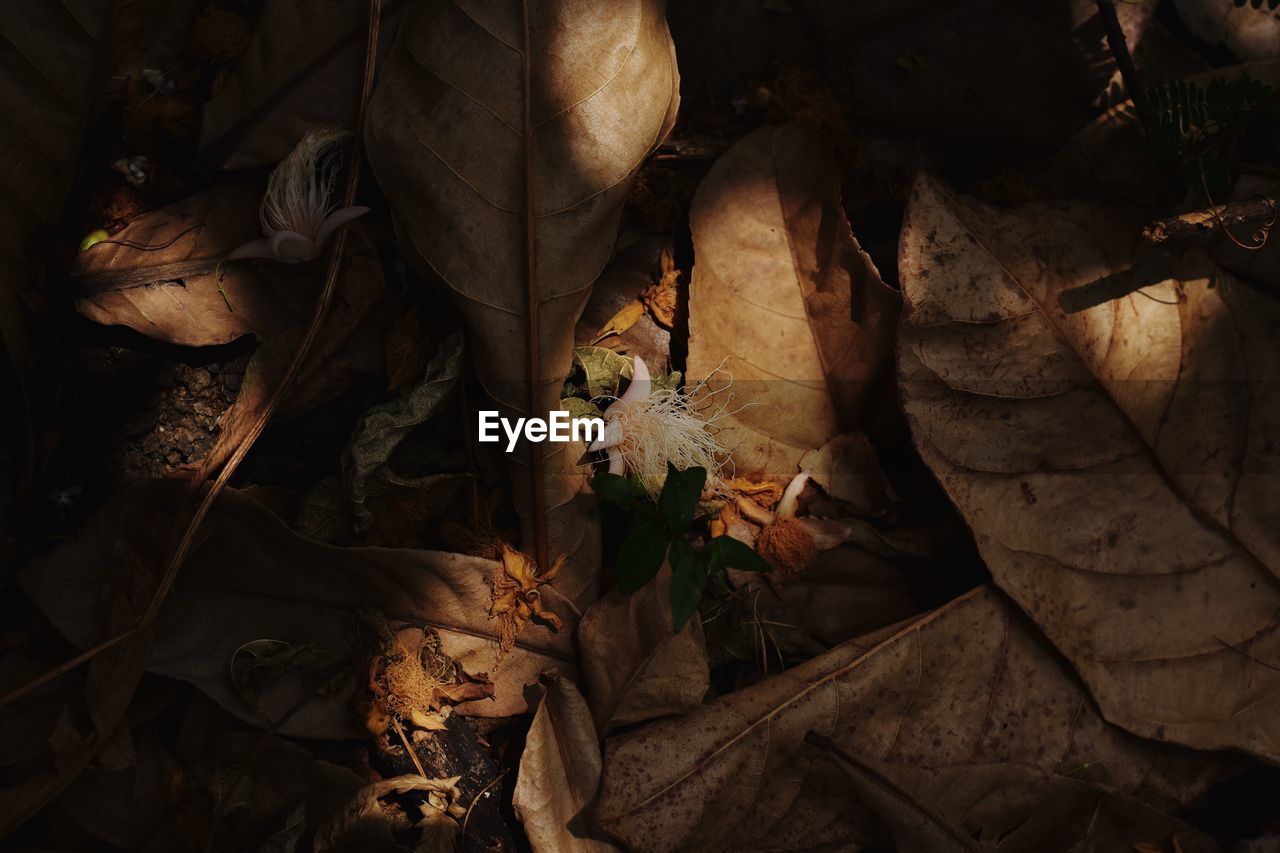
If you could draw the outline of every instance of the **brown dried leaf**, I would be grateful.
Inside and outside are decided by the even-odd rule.
[[[630,596],[623,596],[614,589],[586,612],[579,626],[580,660],[596,727],[603,735],[617,727],[686,712],[700,704],[709,687],[709,669],[701,621],[696,614],[679,633],[673,635],[670,602],[671,571],[666,565],[655,580]]]
[[[587,703],[572,683],[556,675],[546,677],[546,692],[533,720],[520,761],[519,774],[513,797],[513,806],[535,853],[603,853],[618,849],[608,843],[584,837],[586,830],[582,813],[595,798],[600,781],[601,763],[600,747]]]
[[[1274,342],[1280,329],[1280,303],[1210,264],[1190,257],[1151,279],[1133,254],[1143,212],[1075,202],[997,209],[954,195],[926,176],[920,179],[910,200],[902,239],[901,274],[912,308],[898,347],[902,395],[919,451],[966,518],[996,582],[1022,606],[1082,676],[1107,719],[1140,735],[1208,749],[1237,748],[1274,760],[1280,756],[1280,675],[1268,666],[1280,659],[1276,614],[1280,606],[1280,529],[1273,523],[1280,509],[1280,447],[1265,439],[1280,427]],[[1067,312],[1081,294],[1106,289],[1109,300]]]
[[[459,803],[458,778],[430,779],[412,774],[379,781],[360,789],[346,807],[332,816],[318,831],[314,846],[315,853],[411,853],[411,849],[396,841],[398,836],[415,827],[419,828],[419,839],[412,849],[412,853],[454,850],[466,809]],[[424,793],[428,804],[422,808],[424,819],[415,824],[394,797],[410,793]]]
[[[231,490],[218,501],[205,524],[204,538],[193,550],[159,616],[149,670],[191,682],[230,711],[256,725],[264,720],[237,696],[226,673],[234,651],[248,641],[267,636],[295,645],[309,644],[345,653],[353,659],[352,674],[341,691],[315,697],[280,725],[282,734],[324,738],[360,736],[362,723],[348,710],[355,678],[352,613],[362,603],[379,608],[394,622],[436,628],[444,651],[469,673],[491,673],[496,699],[468,702],[457,707],[462,714],[503,717],[526,710],[523,689],[547,669],[573,670],[572,637],[535,624],[527,627],[500,665],[492,621],[486,616],[495,562],[436,551],[330,547],[299,537],[262,505]],[[167,530],[172,513],[185,497],[183,484],[159,480],[126,491],[96,517],[80,535],[22,572],[21,584],[34,601],[72,641],[82,645],[97,635],[95,612],[105,574],[122,559],[156,559],[135,541],[139,530]],[[278,720],[305,694],[305,686],[289,679],[262,686],[260,706],[266,718]],[[571,618],[555,601],[547,602],[562,620]]]
[[[0,836],[7,834],[71,784],[103,745],[115,737],[141,679],[153,636],[150,628],[97,655],[90,662],[83,679],[64,679],[55,683],[54,701],[38,693],[4,709],[0,729],[26,734],[33,752],[23,756],[23,779],[0,789]],[[95,641],[133,629],[148,606],[158,579],[154,563],[139,560],[119,535],[100,542],[91,559],[98,563],[100,581],[94,597],[82,603],[80,615],[87,630],[98,629],[84,639]],[[0,693],[17,687],[40,673],[2,666],[0,672],[16,674],[19,679],[0,685]],[[163,531],[148,530],[141,534],[154,544]],[[42,713],[38,716],[28,715],[26,706],[34,704]],[[10,728],[22,723],[23,729]]]
[[[306,325],[320,281],[313,267],[243,262],[221,263],[230,251],[247,241],[261,237],[258,213],[263,188],[250,182],[228,187],[217,187],[138,218],[121,232],[79,254],[70,271],[78,286],[77,310],[90,320],[107,325],[125,325],[149,337],[180,345],[199,346],[223,344],[250,333],[266,338],[285,329]]]
[[[652,271],[659,258],[665,244],[664,238],[647,235],[628,245],[620,246],[593,286],[590,296],[575,329],[576,347],[599,345],[623,354],[641,357],[654,373],[669,365],[671,332],[656,324],[644,309],[639,297],[652,281]],[[634,311],[638,308],[640,315],[633,325],[615,335],[600,338],[602,331],[623,311]]]
[[[1160,809],[1191,800],[1223,769],[1201,755],[1139,740],[1103,722],[1070,672],[999,593],[982,587],[899,629],[844,644],[785,673],[702,706],[681,718],[657,722],[607,742],[604,775],[595,815],[601,826],[634,850],[721,849],[809,849],[875,842],[877,819],[851,801],[843,774],[802,744],[809,730],[831,738],[843,751],[902,775],[900,785],[954,824],[963,824],[968,816],[925,782],[935,774],[947,774],[950,787],[994,789],[994,783],[1030,776],[1074,779],[1107,809],[1115,795],[1131,796]],[[1019,804],[992,803],[1001,814],[1053,812],[1052,789]],[[1045,850],[1067,850],[1088,831],[1072,815]]]
[[[219,91],[205,106],[200,140],[201,158],[210,166],[235,169],[279,163],[292,150],[298,139],[317,126],[355,127],[359,102],[369,11],[367,0],[269,0],[236,64]],[[409,0],[383,0],[380,36],[380,59],[389,52]]]
[[[732,377],[732,399],[718,438],[730,449],[738,476],[790,476],[796,472],[800,457],[856,424],[868,387],[887,367],[900,296],[886,285],[851,233],[841,206],[839,170],[816,133],[797,124],[761,128],[740,141],[717,162],[699,188],[690,216],[696,258],[690,289],[689,380],[708,380],[713,391]]]
[[[826,753],[845,774],[860,799],[871,806],[886,820],[899,853],[1040,853],[1053,850],[1139,850],[1149,846],[1140,840],[1155,837],[1177,837],[1183,851],[1209,853],[1221,850],[1213,840],[1173,818],[1130,798],[1101,795],[1093,785],[1065,776],[1050,775],[1008,764],[963,765],[939,771],[896,767],[850,755],[828,739],[811,733],[806,740]],[[1082,846],[1065,846],[1077,837]]]
[[[397,45],[387,60],[371,105],[366,137],[370,159],[392,201],[404,254],[458,293],[479,375],[489,395],[510,413],[541,416],[558,407],[562,383],[570,368],[574,326],[593,282],[610,257],[623,204],[637,167],[660,142],[675,119],[679,81],[661,0],[546,6],[466,1],[418,5],[405,20]],[[546,443],[522,447],[513,457],[515,490],[524,546],[543,566],[560,553],[569,559],[561,584],[566,596],[584,606],[595,598],[599,565],[598,526],[573,447]]]

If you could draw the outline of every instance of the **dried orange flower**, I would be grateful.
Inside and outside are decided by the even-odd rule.
[[[493,579],[490,617],[499,619],[499,646],[503,656],[513,648],[517,635],[532,618],[556,631],[563,627],[559,617],[543,606],[540,588],[552,581],[565,563],[565,556],[560,556],[544,574],[538,575],[536,563],[528,556],[504,544],[502,551],[502,569]]]

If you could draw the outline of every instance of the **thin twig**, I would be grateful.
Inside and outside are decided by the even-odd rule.
[[[346,248],[348,226],[343,226],[336,235],[323,288],[318,298],[310,325],[289,366],[266,407],[254,422],[246,437],[232,454],[204,496],[167,561],[159,584],[148,607],[135,627],[107,639],[0,698],[0,708],[26,696],[102,653],[139,633],[153,622],[170,590],[202,524],[217,498],[262,433],[287,393],[318,336],[333,299]],[[343,206],[353,206],[358,189],[363,135],[374,77],[383,0],[370,0],[368,36],[360,105]],[[191,484],[192,495],[199,492],[206,482],[203,475]]]
[[[392,715],[391,722],[419,776],[426,778],[426,774],[418,756],[412,747],[401,724],[397,718]]]
[[[1113,0],[1096,0],[1099,13],[1106,35],[1107,42],[1128,93],[1144,126],[1149,130],[1151,114],[1147,97],[1147,90],[1131,55],[1123,29],[1119,21]]]
[[[1261,225],[1253,236],[1254,243],[1265,243],[1265,235],[1275,223],[1280,205],[1280,200],[1266,197],[1255,197],[1250,199],[1234,201],[1216,205],[1207,209],[1192,211],[1172,217],[1155,220],[1142,229],[1142,236],[1147,242],[1158,243],[1186,240],[1210,234],[1220,229],[1241,226]]]
[[[467,827],[471,813],[475,806],[486,793],[491,788],[504,777],[507,771],[503,770],[496,775],[472,800],[467,809],[464,819],[459,840],[459,850],[465,850],[465,840]]]

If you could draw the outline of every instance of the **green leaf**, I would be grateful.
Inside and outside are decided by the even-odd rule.
[[[626,477],[609,473],[597,473],[592,480],[592,490],[604,500],[629,508],[640,498],[646,496],[643,487]]]
[[[654,522],[646,521],[638,525],[623,541],[618,558],[619,590],[623,595],[629,595],[641,589],[655,577],[660,569],[668,546],[668,539],[664,531]]]
[[[668,473],[658,503],[659,507],[671,533],[677,535],[684,532],[693,521],[706,479],[707,473],[703,467],[695,467],[680,471],[668,461]]]
[[[683,539],[677,538],[670,543],[669,559],[673,574],[670,595],[674,632],[679,633],[697,609],[708,579],[707,557],[694,551]]]
[[[752,548],[730,536],[724,535],[712,538],[703,549],[714,569],[729,567],[746,571],[766,572],[771,570],[771,565]]]

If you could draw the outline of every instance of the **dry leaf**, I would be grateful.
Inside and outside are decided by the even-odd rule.
[[[864,433],[851,432],[836,437],[821,447],[804,455],[799,463],[801,469],[832,498],[841,502],[860,517],[870,516],[890,506],[893,489],[880,467],[875,450]]]
[[[627,244],[622,244],[630,235],[624,234],[614,255],[593,286],[590,297],[575,329],[576,346],[600,345],[630,356],[638,356],[656,372],[669,364],[671,333],[658,325],[644,310],[639,298],[651,282],[652,269],[658,261],[666,239],[652,235],[642,236]],[[633,325],[615,335],[600,338],[601,331],[624,311],[640,312]]]
[[[1196,37],[1211,45],[1226,47],[1242,60],[1256,60],[1274,58],[1280,55],[1280,18],[1275,9],[1266,4],[1255,6],[1251,4],[1219,3],[1214,0],[1176,0],[1175,5],[1179,18]]]
[[[229,187],[214,188],[138,218],[118,234],[78,255],[71,271],[79,289],[75,309],[92,321],[108,325],[125,325],[146,336],[186,346],[220,345],[250,333],[265,338],[284,329],[306,324],[321,280],[313,268],[240,262],[222,263],[232,248],[261,236],[258,215],[262,187],[244,183]]]
[[[1093,797],[1132,796],[1161,809],[1196,797],[1224,768],[1204,756],[1139,740],[1103,722],[1070,672],[997,592],[982,587],[903,627],[847,643],[771,679],[707,703],[684,717],[655,723],[607,742],[603,783],[595,815],[602,827],[635,850],[720,849],[809,849],[872,842],[876,820],[854,805],[838,770],[802,745],[809,730],[830,738],[848,753],[909,772],[998,765],[1012,776],[1026,772],[1072,778],[1093,788]],[[1064,835],[1057,840],[1067,850],[1072,837]]]
[[[962,765],[941,770],[896,767],[850,755],[828,739],[811,733],[807,741],[825,752],[845,773],[861,801],[870,805],[888,822],[898,853],[1045,853],[1056,850],[1075,852],[1082,850],[1119,851],[1139,848],[1144,838],[1176,835],[1185,844],[1182,850],[1221,853],[1214,840],[1139,802],[1116,796],[1101,796],[1095,786],[1064,776],[1057,776],[1005,764]]]
[[[900,296],[884,284],[871,261],[853,237],[841,206],[839,171],[816,133],[797,124],[760,128],[736,144],[714,166],[699,188],[690,215],[696,258],[690,289],[689,380],[709,379],[713,391],[732,379],[732,398],[718,438],[730,449],[738,476],[792,476],[801,457],[856,423],[867,389],[887,365]]]
[[[102,73],[102,44],[115,4],[106,0],[52,0],[36,3],[4,3],[0,9],[0,121],[0,156],[8,166],[0,182],[5,200],[0,205],[0,334],[28,406],[32,396],[43,396],[33,384],[40,363],[40,327],[35,318],[42,314],[45,296],[35,285],[25,261],[27,241],[37,227],[58,224],[79,163],[81,138]]]
[[[495,562],[443,552],[378,548],[334,548],[299,537],[263,506],[230,490],[218,501],[158,618],[149,670],[191,682],[241,718],[258,725],[264,721],[235,692],[226,673],[233,654],[244,643],[267,636],[295,645],[309,644],[353,655],[352,612],[363,603],[379,608],[391,621],[433,628],[439,633],[443,651],[472,674],[488,672],[495,684],[495,699],[462,703],[459,713],[502,717],[526,710],[523,689],[548,668],[573,672],[572,637],[535,624],[528,626],[498,667],[498,649],[487,613]],[[123,559],[156,559],[153,552],[140,553],[126,543],[140,529],[167,530],[174,509],[184,497],[184,485],[160,480],[124,492],[79,535],[22,572],[22,587],[72,641],[82,645],[97,635],[96,607],[105,574]],[[349,710],[355,663],[342,693],[318,696],[280,724],[281,734],[325,738],[359,737],[362,724]],[[266,717],[277,720],[300,699],[305,688],[292,679],[262,686],[260,704]],[[563,619],[570,618],[555,601],[546,602]]]
[[[593,338],[590,344],[595,345],[614,335],[619,335],[629,330],[646,314],[646,306],[639,298],[626,304],[604,324]]]
[[[673,634],[670,601],[671,571],[665,565],[656,579],[631,596],[623,596],[614,589],[585,613],[579,627],[580,662],[596,727],[603,735],[617,727],[686,712],[700,704],[709,687],[709,669],[701,621],[696,614],[678,634]]]
[[[84,678],[54,682],[53,701],[44,690],[3,709],[1,730],[24,733],[32,752],[23,756],[22,780],[0,788],[0,836],[6,835],[71,784],[103,745],[115,737],[144,671],[153,634],[150,628],[102,652],[90,661]],[[85,640],[100,640],[134,628],[149,604],[158,579],[155,564],[139,560],[119,531],[101,542],[88,560],[97,563],[100,579],[93,597],[81,603],[79,616],[89,632]],[[0,685],[0,689],[6,693],[42,673],[0,665],[0,672],[18,677]],[[138,532],[153,546],[165,531],[152,529]],[[34,704],[42,711],[39,717],[28,716],[26,706]]]
[[[374,473],[385,466],[395,450],[412,431],[435,415],[452,398],[462,371],[463,345],[462,336],[456,333],[440,343],[438,351],[426,366],[426,374],[396,399],[376,406],[360,417],[343,458],[343,487],[354,513],[357,531],[366,528],[373,522],[373,514],[365,505],[369,481]]]
[[[459,803],[458,777],[431,780],[413,774],[375,782],[359,790],[345,808],[333,815],[317,832],[314,849],[318,853],[442,853],[454,849],[467,809]],[[415,824],[394,796],[418,792],[425,793],[427,802],[422,809],[424,819]],[[403,846],[396,838],[416,826],[419,830],[419,841],[411,848]]]
[[[587,704],[572,682],[551,674],[546,680],[546,693],[535,715],[521,756],[518,778],[513,797],[513,806],[535,853],[604,853],[618,849],[611,844],[583,837],[586,830],[582,813],[594,800],[600,780],[601,766],[600,746]]]
[[[1023,607],[1082,676],[1107,719],[1140,735],[1207,749],[1235,748],[1276,760],[1280,752],[1280,642],[1275,615],[1280,606],[1280,529],[1273,523],[1280,508],[1280,449],[1265,437],[1280,427],[1273,342],[1280,333],[1280,303],[1210,264],[1188,257],[1170,274],[1148,278],[1133,256],[1143,213],[1078,202],[1037,204],[1002,210],[956,196],[922,176],[911,197],[902,237],[901,276],[912,307],[899,346],[902,395],[919,451],[967,520],[996,582]],[[1062,306],[1100,288],[1110,299],[1067,314]]]
[[[662,0],[524,7],[512,1],[463,3],[421,4],[405,19],[397,45],[385,63],[371,107],[366,135],[370,159],[391,199],[404,254],[444,281],[459,295],[478,373],[489,395],[509,413],[542,415],[559,406],[561,385],[569,370],[575,322],[614,244],[623,203],[637,167],[663,138],[676,117],[678,78]],[[573,446],[549,443],[521,447],[514,458],[513,480],[525,549],[544,565],[561,553],[569,559],[560,584],[566,596],[584,606],[595,598],[599,560],[598,525]]]
[[[273,164],[283,160],[302,136],[317,126],[354,127],[358,109],[369,13],[367,0],[268,0],[241,56],[217,94],[205,104],[200,143],[202,161],[211,166],[235,169]],[[409,0],[383,0],[379,45],[381,58],[389,51]]]

